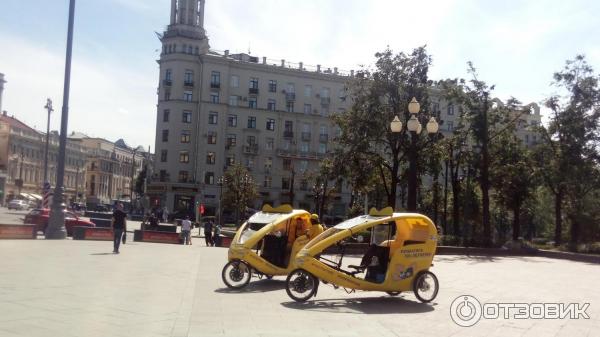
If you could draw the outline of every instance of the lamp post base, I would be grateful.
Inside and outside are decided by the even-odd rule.
[[[54,194],[48,225],[45,232],[45,239],[65,239],[67,236],[65,225],[65,216],[64,211],[62,206],[63,194],[62,188],[57,188]]]

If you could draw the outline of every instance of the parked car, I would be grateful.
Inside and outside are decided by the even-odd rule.
[[[37,231],[45,232],[47,226],[49,221],[50,209],[34,209],[28,213],[25,217],[24,222],[26,224],[33,224],[37,226]],[[69,211],[65,211],[65,225],[68,236],[72,236],[74,226],[75,227],[83,226],[92,227],[97,227],[93,222],[83,219],[79,217],[74,213]]]
[[[29,205],[27,201],[23,200],[14,199],[9,202],[8,206],[7,206],[9,210],[21,210],[28,209]]]

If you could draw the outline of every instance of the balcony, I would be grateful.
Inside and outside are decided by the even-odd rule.
[[[184,84],[185,87],[194,87],[194,82],[192,81],[185,81]]]
[[[258,148],[259,148],[258,144],[252,144],[244,146],[244,151],[243,149],[244,154],[251,154],[255,155],[258,154]]]
[[[220,83],[215,82],[211,82],[210,85],[211,88],[214,89],[220,89]]]
[[[311,133],[309,132],[303,132],[302,131],[301,136],[302,141],[310,141],[311,139]]]
[[[254,95],[258,95],[259,91],[259,89],[257,88],[249,88],[249,94]]]
[[[294,136],[294,132],[292,131],[285,130],[283,133],[283,137],[286,138],[293,138]]]
[[[172,80],[168,80],[167,79],[163,80],[163,85],[166,86],[171,86],[172,84]]]
[[[319,137],[319,141],[323,143],[329,142],[328,141],[328,134],[320,134]]]
[[[321,104],[322,106],[326,106],[330,105],[331,101],[331,98],[329,97],[321,97]]]
[[[296,96],[294,92],[287,92],[286,95],[286,101],[294,101],[296,100]]]
[[[325,156],[324,154],[322,155],[315,152],[310,152],[312,151],[306,152],[296,151],[290,150],[278,149],[277,152],[277,156],[285,158],[307,159],[312,160],[316,160],[321,158]]]

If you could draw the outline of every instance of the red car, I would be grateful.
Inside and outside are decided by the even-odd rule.
[[[24,224],[33,224],[37,225],[37,230],[40,231],[45,232],[49,219],[50,209],[34,209],[27,214],[24,219]],[[97,227],[94,223],[80,218],[74,213],[69,211],[65,211],[65,225],[68,236],[72,236],[74,226],[75,227],[83,226],[92,227]]]

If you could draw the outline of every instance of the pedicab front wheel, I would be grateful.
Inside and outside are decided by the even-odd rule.
[[[296,269],[289,274],[286,280],[286,291],[289,297],[298,302],[304,302],[315,295],[317,291],[318,284],[318,280],[315,276],[308,272],[302,269]]]
[[[232,260],[225,265],[222,271],[222,280],[229,288],[234,289],[240,289],[246,286],[250,282],[251,276],[251,268],[248,264],[243,261],[239,260]]]
[[[428,271],[425,271],[418,273],[414,280],[413,287],[413,291],[418,300],[424,303],[428,303],[432,301],[437,296],[439,289],[439,283],[437,278],[432,272]]]

